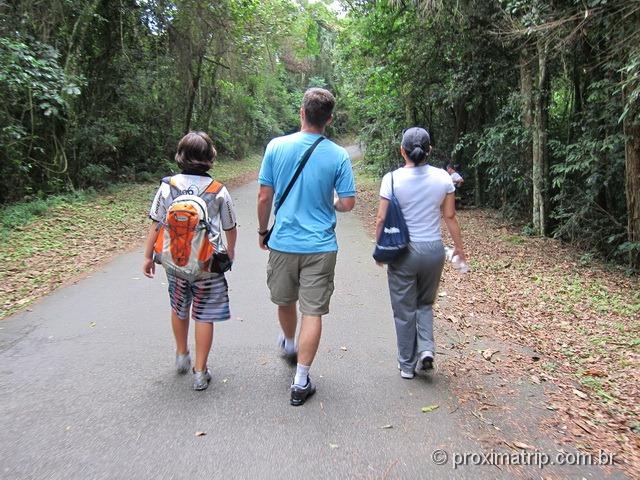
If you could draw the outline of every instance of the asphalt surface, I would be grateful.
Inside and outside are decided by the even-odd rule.
[[[265,283],[266,253],[257,248],[255,212],[256,185],[250,184],[232,191],[240,218],[237,262],[228,276],[233,320],[217,325],[210,363],[214,379],[207,391],[193,392],[191,375],[179,376],[173,371],[174,345],[170,327],[166,280],[161,268],[153,281],[141,275],[142,250],[121,256],[78,283],[61,289],[31,308],[0,323],[0,478],[5,479],[32,479],[335,478],[513,478],[507,471],[492,467],[452,469],[451,452],[481,452],[485,449],[464,432],[462,415],[445,376],[439,374],[408,380],[401,379],[395,363],[395,339],[384,270],[375,266],[370,255],[372,246],[355,215],[340,213],[338,231],[340,250],[331,312],[325,319],[321,346],[311,374],[319,392],[302,407],[289,406],[289,387],[294,371],[278,357],[275,342],[279,329]],[[434,464],[432,453],[441,448],[451,455],[443,466]],[[439,405],[435,412],[421,413],[422,406]]]

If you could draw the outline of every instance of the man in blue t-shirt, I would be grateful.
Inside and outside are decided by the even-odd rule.
[[[283,355],[293,363],[297,357],[297,369],[291,388],[291,405],[301,405],[316,392],[308,374],[319,345],[322,327],[322,315],[328,314],[333,285],[336,256],[338,247],[335,234],[336,212],[349,212],[355,205],[355,184],[349,156],[346,150],[327,139],[319,142],[282,205],[280,201],[304,154],[324,133],[325,127],[331,122],[335,99],[328,90],[313,87],[305,92],[300,112],[301,132],[273,139],[266,148],[259,175],[258,216],[259,246],[265,250],[270,250],[267,272],[267,280],[272,302],[278,305],[278,316],[282,331],[279,342]],[[268,230],[268,223],[273,201],[279,207],[272,233],[268,241],[268,247],[263,243]],[[295,344],[297,321],[296,304],[299,300],[302,319],[297,348]]]

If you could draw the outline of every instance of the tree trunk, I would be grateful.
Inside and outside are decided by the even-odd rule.
[[[475,130],[482,131],[486,128],[487,120],[495,118],[495,106],[493,100],[486,97],[484,97],[476,112],[475,118],[479,119]],[[479,207],[484,206],[484,178],[480,167],[476,163],[473,168],[474,180],[474,204]]]
[[[202,65],[205,54],[205,49],[201,49],[197,58],[196,72],[189,83],[188,97],[187,102],[187,109],[185,117],[185,122],[183,131],[185,135],[190,131],[196,95],[198,90],[201,76]]]
[[[537,76],[537,89],[534,102],[533,159],[532,169],[533,183],[533,227],[535,232],[543,237],[547,234],[546,223],[548,212],[548,202],[547,193],[549,171],[547,145],[548,134],[547,130],[548,124],[548,86],[549,82],[547,64],[548,43],[546,39],[539,39],[537,45],[538,67]]]
[[[623,127],[626,139],[625,146],[625,184],[628,221],[627,223],[628,237],[628,241],[632,243],[640,243],[640,125],[635,118],[634,112],[629,112],[625,118]],[[631,267],[635,269],[640,269],[640,252],[637,248],[631,250],[629,254],[629,262]]]
[[[533,151],[532,142],[533,138],[532,134],[533,116],[532,106],[533,102],[533,81],[531,59],[530,61],[528,53],[525,49],[521,54],[520,59],[520,79],[522,119],[522,126],[526,133],[526,137],[530,139],[523,145],[522,152],[521,163],[523,167],[522,171],[524,172],[528,170],[527,166],[532,165]]]
[[[410,126],[415,125],[416,121],[415,120],[414,111],[411,99],[407,97],[405,97],[404,101],[405,119],[405,123]]]
[[[456,147],[461,138],[466,132],[468,120],[468,113],[466,107],[467,100],[466,96],[457,100],[454,106],[454,119],[453,146]],[[462,160],[463,149],[458,148],[451,157],[451,162],[455,165],[459,165]]]
[[[474,168],[474,202],[475,206],[480,207],[484,205],[484,200],[482,180],[481,171],[477,164]]]

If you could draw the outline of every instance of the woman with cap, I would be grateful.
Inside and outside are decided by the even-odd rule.
[[[445,260],[445,252],[441,237],[440,222],[442,216],[454,243],[454,254],[466,261],[461,235],[455,212],[455,188],[449,175],[445,170],[428,165],[427,160],[431,151],[430,136],[424,128],[413,127],[404,131],[400,151],[406,165],[385,175],[382,180],[380,191],[380,200],[376,223],[377,239],[380,235],[392,192],[392,177],[393,181],[393,192],[399,203],[409,231],[410,242],[407,251],[396,261],[388,265],[387,273],[390,296],[396,329],[399,367],[402,378],[411,379],[416,371],[432,369],[435,353],[432,306],[435,300]]]

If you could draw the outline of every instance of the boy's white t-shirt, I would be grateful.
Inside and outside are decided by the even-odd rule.
[[[236,225],[236,216],[233,201],[226,187],[223,187],[216,196],[215,200],[208,205],[208,211],[212,233],[214,237],[220,233],[220,229],[227,231],[233,229]],[[209,185],[212,181],[211,177],[207,175],[177,174],[173,177],[175,186],[179,189],[182,194],[200,195]],[[173,199],[171,196],[171,189],[169,185],[163,182],[158,189],[150,209],[149,216],[153,221],[164,222],[167,210]]]
[[[393,175],[394,192],[399,203],[409,231],[410,241],[417,242],[437,241],[441,239],[440,221],[441,217],[441,206],[446,195],[455,191],[451,177],[445,170],[428,165],[423,165],[416,167],[403,167],[385,175],[382,180],[380,191],[380,196],[388,200],[391,198],[391,175]]]

